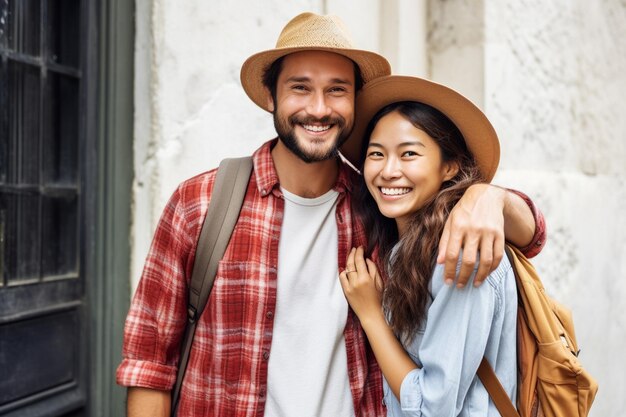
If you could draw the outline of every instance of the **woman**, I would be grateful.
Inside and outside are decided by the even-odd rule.
[[[361,189],[355,198],[372,247],[352,249],[340,278],[342,286],[351,307],[358,316],[385,378],[384,392],[388,415],[444,416],[500,416],[475,374],[483,356],[489,361],[509,396],[515,403],[516,383],[516,328],[517,296],[513,272],[506,256],[480,287],[469,285],[460,289],[443,283],[443,265],[436,265],[437,247],[448,213],[470,185],[490,181],[496,170],[499,158],[499,144],[495,131],[481,111],[461,95],[443,86],[419,78],[391,76],[373,80],[364,87],[357,100],[357,120],[353,135],[363,135]],[[371,256],[375,248],[380,261],[376,264],[366,256]],[[381,266],[387,279],[383,287],[379,272]]]

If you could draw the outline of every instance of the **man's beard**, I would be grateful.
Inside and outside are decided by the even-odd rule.
[[[309,163],[324,161],[337,156],[340,147],[348,139],[352,126],[346,127],[346,120],[342,117],[332,117],[328,116],[320,119],[309,117],[300,118],[297,116],[291,116],[286,119],[280,117],[275,110],[274,115],[274,125],[280,139],[288,149],[304,162]],[[310,152],[303,148],[299,143],[295,133],[295,126],[299,125],[316,124],[335,125],[338,129],[333,146],[324,153],[318,152]]]

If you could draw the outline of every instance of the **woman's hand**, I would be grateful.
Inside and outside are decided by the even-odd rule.
[[[382,280],[374,263],[368,259],[364,259],[364,250],[360,247],[351,250],[346,263],[346,269],[340,275],[340,281],[345,295],[351,307],[358,317],[369,341],[372,349],[380,367],[395,396],[399,399],[401,385],[407,374],[417,367],[400,343],[385,320],[382,305]]]
[[[358,317],[364,327],[368,321],[373,320],[384,319],[382,307],[382,280],[374,263],[369,259],[365,259],[363,248],[360,247],[351,249],[346,261],[346,269],[339,275],[341,284],[345,295],[351,307]]]

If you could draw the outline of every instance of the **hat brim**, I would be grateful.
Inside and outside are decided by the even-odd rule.
[[[443,85],[415,77],[401,76],[385,76],[373,80],[365,86],[357,96],[355,115],[355,126],[349,138],[342,147],[341,152],[353,165],[360,166],[361,146],[367,126],[374,115],[385,106],[396,102],[407,101],[413,101],[426,104],[442,112],[457,126],[464,138],[468,148],[475,160],[482,175],[486,181],[491,181],[498,167],[500,156],[500,146],[496,132],[492,125],[482,111],[469,100],[457,92]]]
[[[375,53],[369,51],[354,49],[323,47],[315,46],[313,47],[300,47],[278,48],[257,53],[249,57],[242,66],[240,74],[241,82],[245,92],[251,99],[255,103],[260,107],[269,112],[267,92],[263,83],[263,77],[265,72],[273,62],[282,57],[294,53],[304,51],[322,51],[336,53],[350,59],[358,65],[364,84],[375,78],[391,74],[391,68],[389,62],[383,57]]]

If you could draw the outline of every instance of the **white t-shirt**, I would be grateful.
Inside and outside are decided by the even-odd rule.
[[[268,366],[268,385],[265,417],[283,417],[330,416],[335,417],[354,416],[354,412],[348,376],[347,357],[344,334],[348,311],[348,305],[342,291],[338,276],[338,234],[335,211],[338,192],[332,190],[322,196],[311,199],[300,197],[282,189],[285,205],[278,256],[277,298],[270,358]]]

